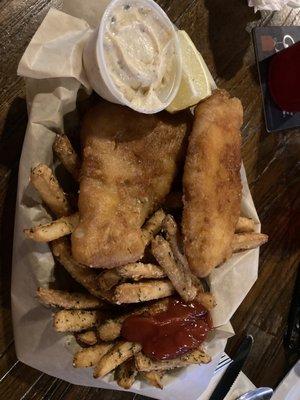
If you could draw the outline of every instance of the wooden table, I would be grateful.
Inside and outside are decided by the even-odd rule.
[[[256,385],[275,386],[283,377],[287,367],[283,346],[283,339],[297,267],[300,257],[299,235],[300,231],[300,130],[268,134],[264,125],[260,92],[250,32],[252,27],[266,25],[300,25],[300,12],[287,8],[281,12],[256,14],[241,0],[162,0],[158,1],[178,27],[188,32],[205,59],[218,85],[241,99],[244,107],[243,157],[253,198],[262,222],[263,232],[269,234],[270,242],[261,249],[259,278],[231,321],[238,334],[246,330],[254,336],[255,344],[244,371]],[[10,306],[11,251],[13,238],[14,208],[17,184],[18,164],[27,121],[24,85],[23,80],[16,76],[17,65],[23,51],[51,5],[59,7],[60,0],[0,0],[0,7],[0,172],[0,199],[1,231],[0,328],[0,399],[123,399],[140,398],[131,394],[75,386],[46,375],[19,362],[15,356]],[[228,345],[229,354],[237,339],[238,335]]]

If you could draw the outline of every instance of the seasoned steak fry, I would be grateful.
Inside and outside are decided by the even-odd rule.
[[[96,325],[101,315],[98,311],[69,310],[61,310],[54,314],[53,321],[54,328],[58,332],[77,332],[83,330],[88,329]]]
[[[49,242],[55,240],[72,233],[78,224],[79,218],[78,212],[69,216],[63,217],[49,223],[39,225],[29,229],[25,229],[24,232],[26,237],[38,242]]]
[[[114,269],[106,270],[102,273],[99,274],[97,279],[99,288],[104,291],[108,291],[112,289],[115,286],[122,281],[122,277],[119,275],[118,271],[115,267]]]
[[[176,262],[169,243],[161,236],[157,235],[155,239],[153,239],[152,244],[152,252],[157,261],[165,272],[176,290],[185,301],[190,301],[194,299],[197,293],[197,289],[192,283],[191,277],[188,271],[185,271],[179,261]]]
[[[88,331],[80,333],[76,333],[75,336],[76,339],[79,344],[82,345],[92,346],[96,344],[97,344],[98,341],[97,336],[95,331],[91,330],[89,331]]]
[[[93,296],[89,294],[79,293],[71,293],[64,291],[45,288],[40,287],[37,291],[37,296],[40,302],[44,304],[56,307],[60,307],[66,309],[83,309],[81,310],[90,309],[101,308],[104,304],[100,299]]]
[[[62,163],[66,169],[73,177],[76,181],[79,179],[80,171],[80,161],[78,156],[72,146],[67,136],[65,135],[57,135],[53,145],[53,150],[56,155]]]
[[[235,233],[242,233],[249,232],[253,232],[255,228],[255,223],[252,219],[244,217],[239,217],[238,222],[235,229]]]
[[[152,264],[150,263],[146,264],[139,262],[137,263],[128,264],[126,265],[118,268],[117,271],[120,276],[125,279],[131,279],[135,281],[138,281],[142,279],[157,279],[165,277],[166,275],[161,268],[157,265]]]
[[[142,352],[138,353],[135,357],[135,361],[136,367],[138,371],[150,371],[167,370],[185,366],[192,364],[210,363],[211,357],[204,352],[201,348],[199,348],[183,356],[170,360],[159,361],[153,360],[146,356]]]
[[[109,319],[103,322],[103,324],[100,324],[98,328],[98,334],[101,340],[106,341],[110,341],[114,340],[120,336],[121,331],[122,323],[130,314],[127,314],[124,316],[113,319]]]
[[[94,346],[83,349],[76,352],[73,359],[73,366],[76,368],[90,367],[93,366],[98,363],[101,359],[114,345],[113,343],[99,343],[101,344],[94,345]]]
[[[207,310],[211,310],[216,306],[216,302],[215,297],[211,294],[213,293],[205,292],[198,292],[196,296],[195,300],[202,304]]]
[[[237,252],[247,250],[253,249],[260,246],[264,244],[268,241],[268,237],[266,234],[256,233],[252,232],[254,233],[246,233],[236,234],[234,235],[234,239],[232,244],[233,252]]]
[[[112,296],[108,291],[104,291],[99,289],[97,281],[98,273],[94,270],[87,267],[83,267],[79,264],[74,261],[71,255],[69,242],[64,238],[62,238],[55,241],[51,242],[51,247],[53,254],[63,266],[72,277],[75,280],[88,290],[94,296],[102,298],[108,301],[112,301]]]
[[[134,283],[125,283],[121,284],[115,288],[114,297],[117,304],[128,303],[135,303],[153,300],[170,296],[174,293],[174,288],[171,282],[167,280],[151,280],[142,282]]]
[[[43,164],[39,164],[31,170],[30,180],[32,184],[36,189],[39,193],[43,201],[46,205],[53,213],[59,217],[69,215],[71,212],[71,208],[65,195],[56,178],[49,167]]]
[[[135,355],[135,354],[141,350],[141,345],[136,343],[121,341],[119,343],[115,344],[113,348],[106,354],[104,355],[96,365],[94,369],[94,377],[97,378],[102,377],[106,375],[117,367],[124,362]]]
[[[146,222],[142,229],[142,234],[145,245],[145,247],[147,246],[160,230],[161,228],[162,223],[166,215],[162,209],[161,209],[157,211],[146,221]]]
[[[160,389],[163,389],[162,379],[165,374],[165,371],[144,371],[142,372],[141,373],[143,378],[151,385]]]
[[[196,294],[198,285],[194,285],[194,277],[192,274],[185,256],[182,249],[182,241],[181,236],[176,223],[173,217],[169,213],[163,221],[163,228],[166,233],[166,236],[173,254],[177,266],[182,272],[185,287],[186,291],[186,297],[187,301],[193,300]]]
[[[115,369],[114,378],[117,382],[119,386],[125,389],[130,389],[134,382],[136,377],[137,373],[135,366],[134,359],[132,358],[127,360],[127,361],[120,365]]]
[[[156,265],[152,264],[146,264],[139,262],[135,263],[131,263],[114,269],[108,270],[101,274],[98,279],[99,287],[104,290],[109,290],[123,280],[128,279],[136,281],[143,279],[157,279],[165,277],[166,275],[160,267]]]

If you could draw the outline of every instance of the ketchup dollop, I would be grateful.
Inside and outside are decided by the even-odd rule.
[[[208,332],[212,330],[212,322],[209,311],[198,302],[185,303],[182,299],[170,299],[168,305],[167,310],[153,315],[142,314],[140,315],[132,315],[125,319],[122,326],[121,334],[126,340],[142,344],[143,353],[154,359],[161,360],[166,360],[178,357],[198,347],[204,341],[207,336]]]

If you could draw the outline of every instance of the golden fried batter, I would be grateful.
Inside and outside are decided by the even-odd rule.
[[[140,114],[125,107],[108,103],[101,103],[90,110],[85,116],[82,127],[83,161],[80,183],[79,206],[80,222],[72,237],[72,253],[76,261],[94,267],[110,268],[138,260],[143,255],[144,245],[141,228],[145,220],[162,202],[168,193],[177,170],[177,165],[183,152],[188,125],[186,112],[173,116],[166,113],[151,115]]]
[[[241,194],[242,187],[240,178],[241,156],[241,139],[240,130],[243,119],[243,112],[241,102],[235,98],[230,99],[227,91],[215,91],[212,96],[196,107],[193,128],[190,136],[183,178],[184,192],[183,228],[185,252],[191,269],[199,277],[207,276],[213,268],[225,261],[232,253],[232,242],[235,229],[240,214]]]

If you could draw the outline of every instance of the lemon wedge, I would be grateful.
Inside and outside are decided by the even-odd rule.
[[[211,95],[211,82],[212,78],[208,69],[202,57],[189,36],[185,31],[181,30],[177,32],[182,54],[182,76],[180,85],[176,97],[166,109],[168,112],[173,113],[192,106],[196,104],[201,100]]]

